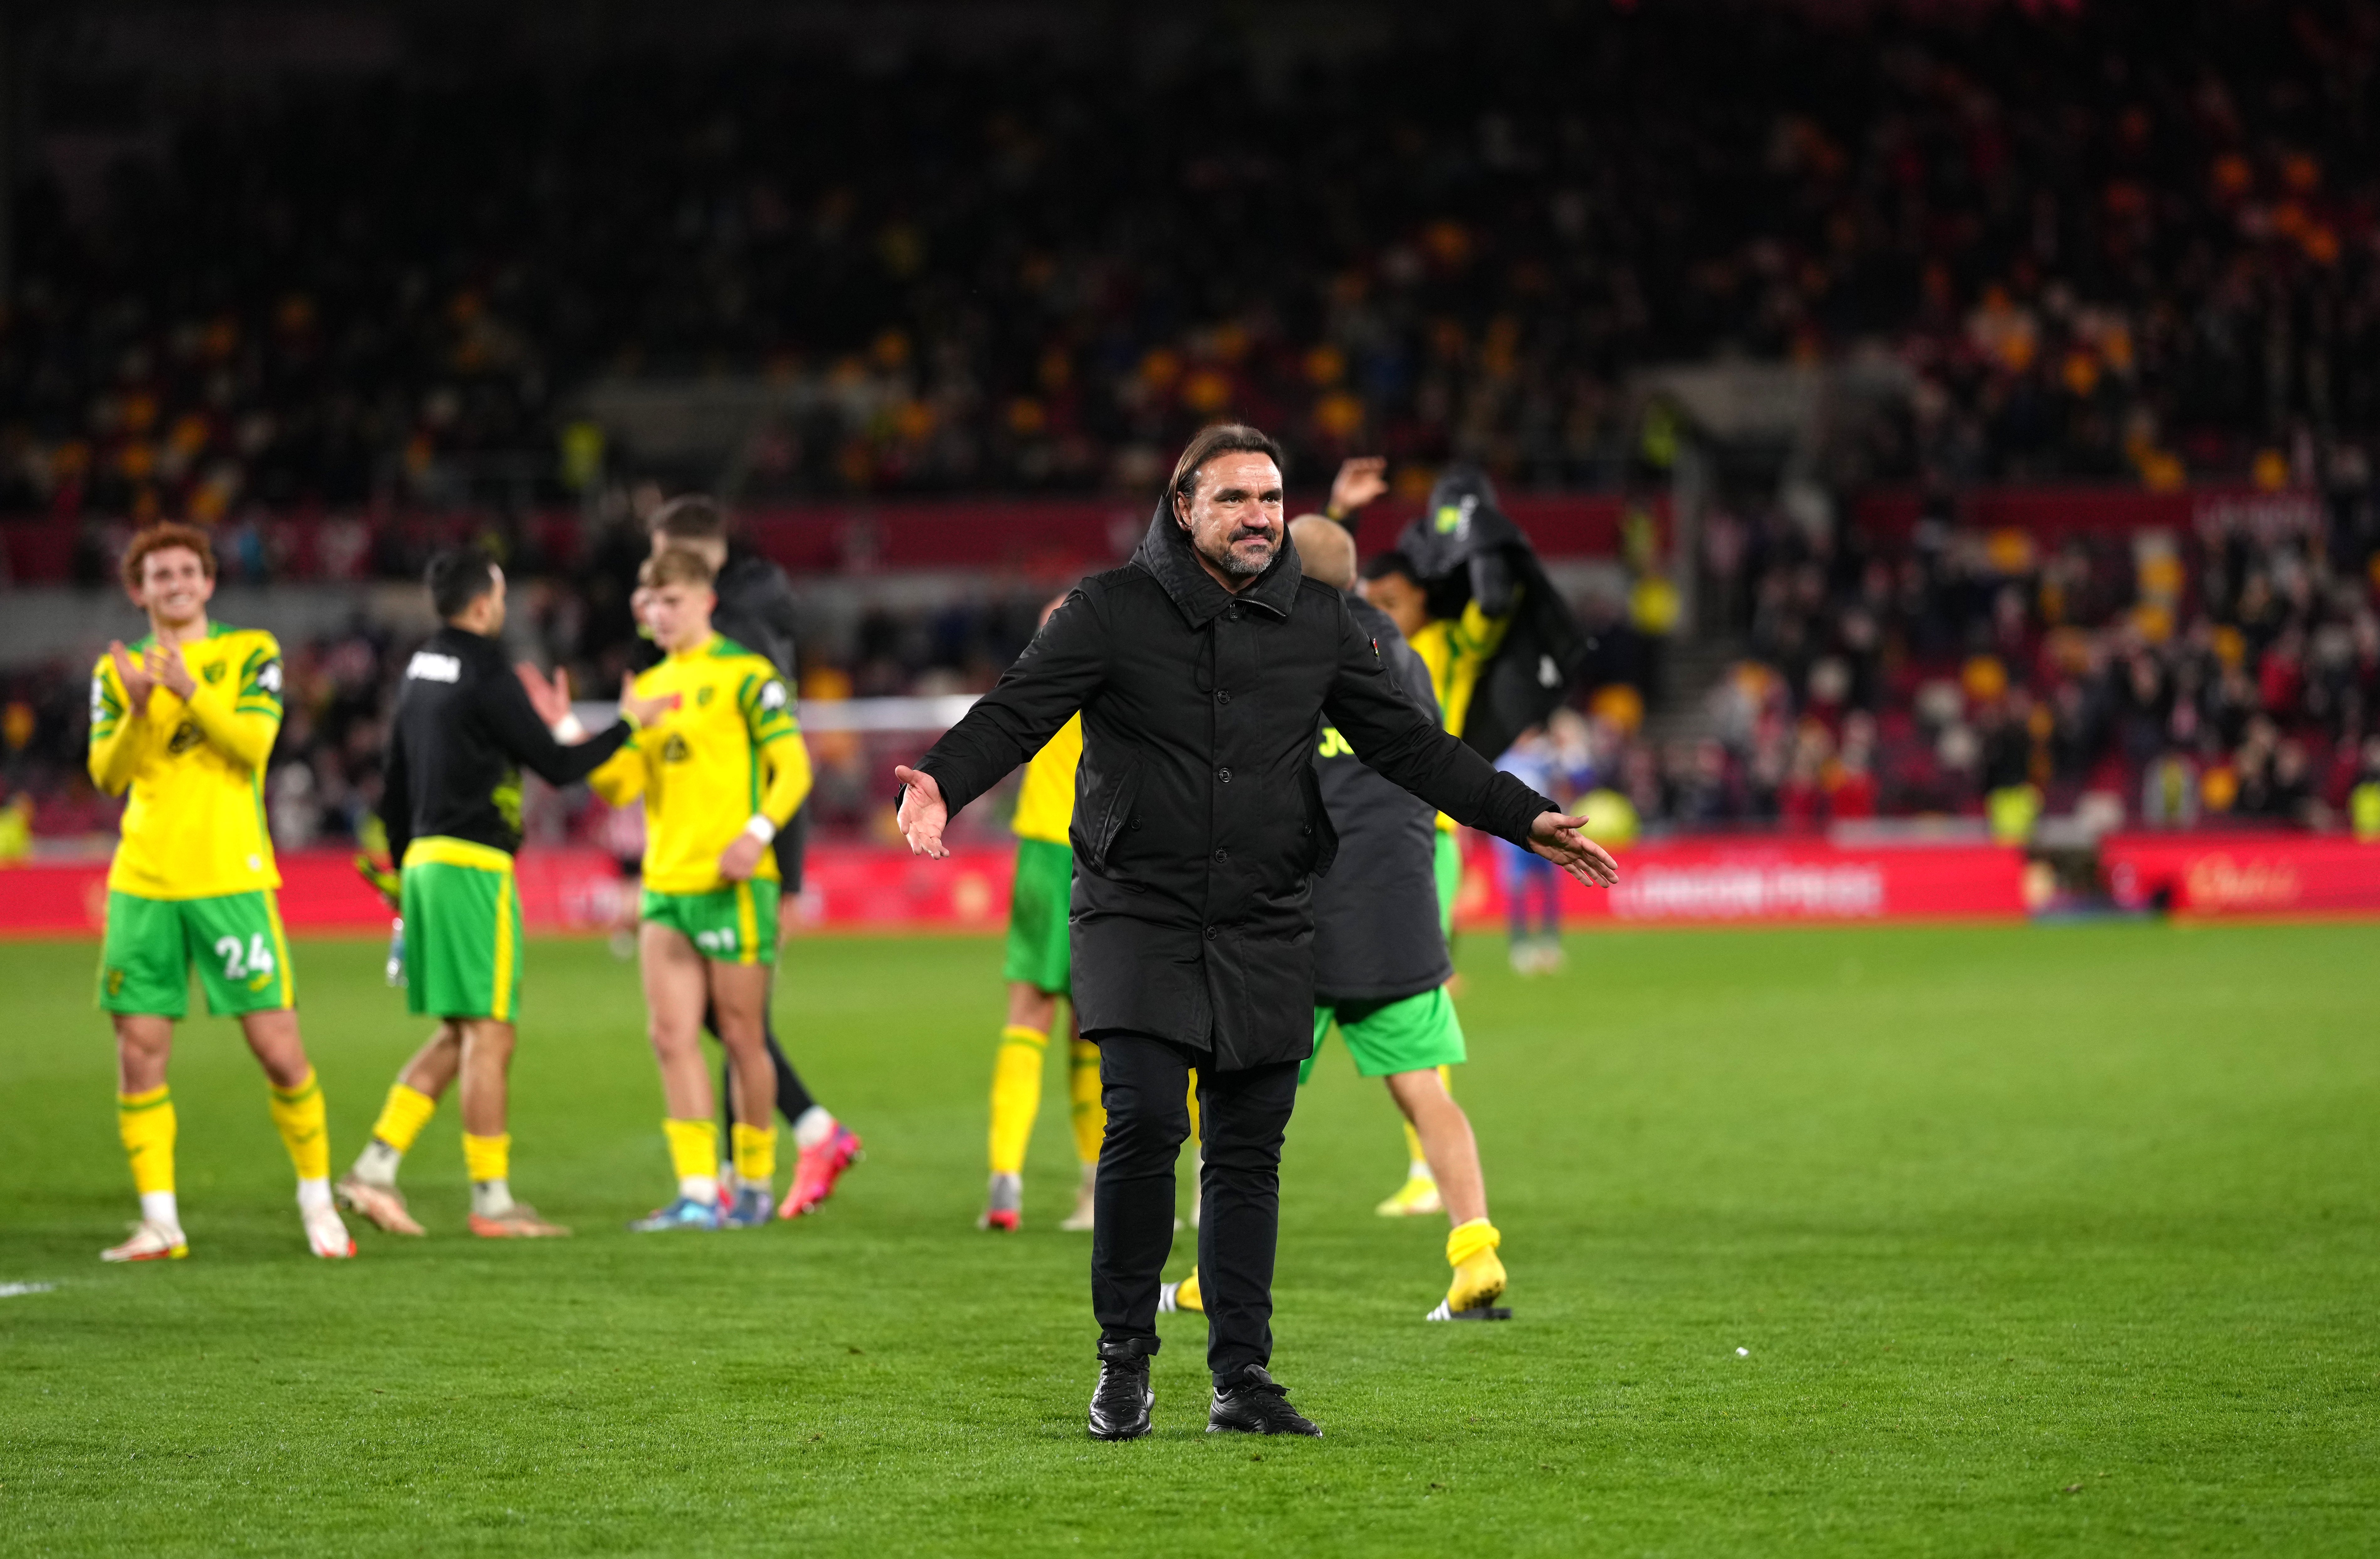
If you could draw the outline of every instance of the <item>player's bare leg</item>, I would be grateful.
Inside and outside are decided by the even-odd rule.
[[[142,1213],[127,1240],[102,1252],[102,1260],[115,1263],[180,1259],[188,1254],[187,1239],[179,1223],[175,1178],[176,1119],[165,1081],[172,1049],[173,1021],[162,1016],[115,1014],[114,1023],[117,1043],[120,1134],[130,1160]]]
[[[317,1256],[334,1258],[353,1257],[356,1246],[337,1214],[329,1182],[330,1154],[325,1110],[320,1085],[305,1050],[296,1011],[285,1009],[243,1014],[239,1021],[247,1042],[267,1076],[272,1114],[298,1175],[297,1199],[310,1248]]]
[[[765,1009],[770,989],[770,968],[759,964],[735,964],[705,960],[712,1015],[732,1069],[735,1124],[732,1130],[737,1191],[722,1220],[728,1227],[742,1227],[763,1226],[774,1217],[776,1070],[765,1045]]]
[[[460,1022],[445,1019],[400,1071],[370,1139],[353,1166],[334,1187],[338,1202],[388,1232],[415,1237],[426,1231],[411,1215],[395,1178],[404,1155],[461,1070],[464,1035]]]
[[[700,1047],[703,1011],[710,994],[708,961],[681,931],[648,921],[639,929],[639,965],[649,1013],[649,1034],[662,1081],[666,1115],[663,1126],[678,1183],[676,1199],[629,1227],[644,1233],[681,1227],[718,1228],[721,1217],[715,1099]],[[739,1060],[735,1070],[740,1080],[744,1068]]]
[[[1447,1208],[1418,1133],[1409,1118],[1401,1124],[1408,1151],[1409,1167],[1407,1178],[1397,1190],[1376,1206],[1375,1212],[1381,1216],[1428,1216],[1443,1212]],[[1437,1070],[1439,1081],[1451,1096],[1451,1068],[1442,1066]],[[1450,981],[1447,987],[1451,995],[1455,985]]]
[[[1501,1238],[1489,1220],[1476,1142],[1466,1115],[1447,1091],[1438,1069],[1393,1074],[1385,1080],[1390,1093],[1416,1132],[1452,1224],[1446,1252],[1454,1274],[1445,1300],[1428,1316],[1435,1320],[1509,1318],[1510,1311],[1496,1304],[1507,1286],[1506,1273],[1495,1251]]]

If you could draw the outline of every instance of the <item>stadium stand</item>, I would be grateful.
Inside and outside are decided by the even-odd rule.
[[[1698,644],[1670,647],[1658,602],[1627,594],[1659,566],[1653,520],[1619,527],[1620,590],[1581,595],[1610,653],[1586,690],[1593,770],[1657,827],[1795,827],[1874,814],[1973,813],[2027,783],[2054,812],[2115,795],[2131,817],[2325,820],[2368,755],[2375,695],[2370,441],[2380,425],[2380,203],[2369,117],[2380,11],[2361,1],[1883,7],[1843,31],[1818,7],[1711,3],[1389,12],[1327,46],[1257,59],[1215,30],[913,48],[894,74],[846,39],[788,32],[541,56],[533,29],[474,53],[421,13],[378,66],[220,97],[151,90],[69,46],[34,52],[48,122],[19,170],[10,304],[0,319],[0,528],[17,577],[101,581],[130,525],[162,514],[216,526],[232,580],[401,581],[446,537],[488,535],[531,586],[521,615],[539,649],[598,687],[624,651],[639,481],[725,489],[747,513],[930,496],[1144,502],[1173,447],[1226,411],[1281,432],[1311,484],[1348,452],[1390,455],[1403,514],[1444,460],[1479,461],[1512,493],[1605,493],[1640,519],[1670,493],[1693,416],[1645,389],[1648,364],[1891,364],[1898,391],[1821,452],[1818,519],[1781,500],[1771,472],[1724,477],[1699,534]],[[1006,575],[883,596],[809,643],[812,697],[980,688],[1022,642],[1047,581]],[[345,832],[372,792],[381,701],[408,627],[379,610],[292,646],[292,698],[273,796],[291,836]],[[79,773],[81,666],[7,669],[5,775],[52,833],[99,819]],[[2262,497],[2143,527],[1995,524],[1990,497],[2042,482]],[[864,832],[879,798],[856,743],[820,764],[829,824]],[[696,405],[731,435],[669,441],[653,412]]]

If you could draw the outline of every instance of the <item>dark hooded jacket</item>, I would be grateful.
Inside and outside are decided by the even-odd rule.
[[[1475,598],[1490,616],[1512,615],[1505,638],[1478,677],[1461,735],[1469,745],[1492,761],[1558,707],[1582,673],[1594,647],[1550,581],[1524,533],[1500,509],[1490,479],[1474,466],[1451,466],[1434,486],[1427,510],[1401,534],[1398,545],[1425,587],[1433,617],[1455,617]]]
[[[954,814],[1029,757],[1079,708],[1085,737],[1071,836],[1076,867],[1071,909],[1074,998],[1085,1034],[1136,1032],[1210,1053],[1219,1070],[1301,1059],[1311,1053],[1315,983],[1312,877],[1330,869],[1337,845],[1312,764],[1318,721],[1326,717],[1370,767],[1459,820],[1519,843],[1550,803],[1441,731],[1401,689],[1337,589],[1305,579],[1293,545],[1237,596],[1214,582],[1163,500],[1130,564],[1082,581],[996,685],[920,760]]]
[[[1340,857],[1331,873],[1315,885],[1317,993],[1320,1003],[1402,998],[1435,989],[1453,972],[1441,924],[1436,869],[1436,810],[1363,764],[1334,727],[1325,727],[1317,748],[1316,767],[1323,801],[1340,843]],[[1378,642],[1390,674],[1434,726],[1441,719],[1427,668],[1384,611],[1352,595],[1345,601],[1359,629]]]

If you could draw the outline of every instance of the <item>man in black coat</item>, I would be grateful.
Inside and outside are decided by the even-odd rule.
[[[913,852],[941,858],[946,819],[1027,758],[1079,708],[1086,738],[1071,837],[1076,863],[1071,913],[1075,999],[1085,1038],[1099,1043],[1108,1129],[1099,1166],[1091,1287],[1103,1369],[1088,1419],[1093,1436],[1116,1440],[1147,1433],[1160,1276],[1171,1245],[1174,1162],[1188,1129],[1184,1083],[1197,1069],[1205,1154],[1198,1253],[1209,1323],[1210,1429],[1317,1434],[1268,1374],[1280,1143],[1294,1100],[1297,1064],[1311,1053],[1315,980],[1312,877],[1330,869],[1337,846],[1312,764],[1317,720],[1325,716],[1373,768],[1459,819],[1551,858],[1585,882],[1609,885],[1617,868],[1550,801],[1493,768],[1406,699],[1336,589],[1305,579],[1285,535],[1279,447],[1257,429],[1224,424],[1191,441],[1131,563],[1080,584],[994,688],[912,768],[902,767],[900,821]]]

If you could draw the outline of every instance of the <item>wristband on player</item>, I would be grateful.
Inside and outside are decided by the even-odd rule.
[[[563,719],[551,728],[552,733],[557,742],[565,744],[574,744],[586,739],[587,733],[583,724],[574,711],[565,714]]]
[[[765,846],[771,843],[778,831],[776,826],[764,815],[755,813],[747,822],[743,831],[755,838]]]

